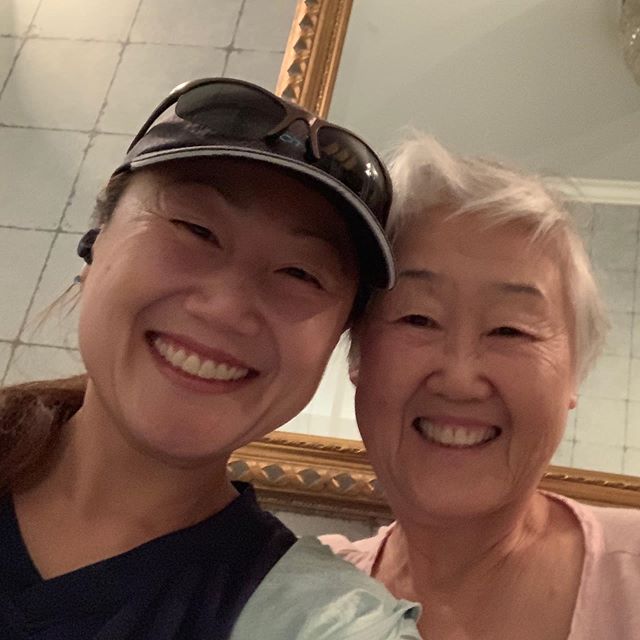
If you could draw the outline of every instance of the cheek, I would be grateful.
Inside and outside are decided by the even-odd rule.
[[[528,437],[536,440],[540,449],[543,442],[548,443],[549,447],[554,447],[564,430],[573,392],[573,377],[569,354],[556,353],[556,357],[544,357],[520,361],[505,369],[500,376],[499,389],[509,408],[513,420]]]
[[[114,370],[116,360],[129,351],[131,330],[126,307],[123,306],[121,292],[116,296],[109,287],[101,285],[96,287],[95,280],[83,290],[81,296],[78,329],[78,337],[79,347],[86,369],[91,377],[104,375],[108,371]]]
[[[389,332],[382,330],[375,334],[375,338],[369,339],[365,336],[360,345],[360,355],[356,393],[356,413],[361,430],[372,437],[378,437],[383,433],[388,434],[394,425],[402,426],[402,419],[407,406],[425,378],[427,370],[427,364],[424,352],[418,353],[406,346]]]
[[[575,373],[569,348],[565,344],[564,348],[559,348],[543,355],[539,361],[539,365],[532,369],[532,376],[539,394],[545,396],[551,405],[559,405],[563,410],[568,410],[575,387]]]
[[[152,303],[162,297],[172,286],[168,278],[160,275],[150,278],[148,273],[155,273],[144,266],[141,259],[133,260],[127,259],[123,256],[114,260],[94,264],[89,270],[80,297],[80,310],[78,330],[81,354],[85,360],[90,359],[93,367],[105,365],[113,360],[114,356],[121,355],[129,350],[131,341],[134,337],[134,325],[141,312]]]

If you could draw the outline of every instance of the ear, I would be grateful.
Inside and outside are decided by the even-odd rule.
[[[577,404],[577,395],[575,392],[571,394],[569,401],[569,409],[572,410],[576,408]]]

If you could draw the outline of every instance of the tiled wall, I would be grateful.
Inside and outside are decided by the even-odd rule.
[[[296,0],[11,0],[0,0],[0,295],[0,374],[5,382],[65,375],[82,369],[75,347],[73,306],[51,313],[42,322],[42,312],[71,282],[81,265],[74,248],[88,221],[96,191],[119,160],[130,137],[145,116],[175,83],[198,76],[234,75],[273,87]],[[638,238],[639,207],[596,206],[579,211],[580,224],[594,261],[603,277],[603,288],[614,322],[605,355],[585,384],[555,461],[561,464],[640,475],[640,294]],[[311,407],[288,427],[292,430],[356,438],[351,390],[338,355]]]
[[[555,457],[556,462],[563,465],[640,475],[640,280],[638,276],[640,263],[639,238],[640,206],[595,205],[576,208],[576,215],[598,277],[602,292],[610,314],[611,328],[604,352],[592,372],[581,387],[577,408],[572,412],[563,441]]]

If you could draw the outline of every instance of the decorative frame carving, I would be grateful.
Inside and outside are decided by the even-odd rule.
[[[251,482],[256,489],[263,505],[274,511],[296,511],[309,514],[383,522],[391,519],[391,513],[375,474],[368,461],[362,442],[349,440],[277,432],[237,450],[230,459],[229,468],[232,479]],[[640,508],[640,478],[562,467],[550,466],[541,483],[541,488],[596,505]]]
[[[352,5],[352,0],[298,0],[276,88],[276,94],[290,99],[322,117],[326,116],[331,98]]]
[[[240,449],[232,456],[229,466],[232,478],[253,482],[264,505],[275,510],[285,510],[352,519],[390,520],[391,514],[361,442],[278,432]],[[353,0],[298,0],[275,92],[290,99],[323,117],[327,115],[338,69]],[[640,508],[640,478],[571,468],[550,466],[541,483],[542,489],[556,492],[581,501],[601,505]]]

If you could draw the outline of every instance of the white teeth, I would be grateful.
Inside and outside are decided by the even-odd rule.
[[[200,377],[208,379],[214,378],[216,375],[216,370],[217,372],[216,365],[210,360],[205,360],[202,364],[197,374]]]
[[[193,375],[197,375],[200,369],[201,365],[200,358],[194,354],[190,354],[182,364],[181,368],[188,373]]]
[[[232,370],[223,363],[219,365],[218,370],[218,375],[223,379],[227,380],[232,378],[233,374]]]
[[[167,358],[174,366],[181,367],[187,358],[187,353],[182,349],[178,349],[177,352],[174,348],[174,350],[167,353]]]
[[[423,418],[419,418],[415,423],[417,430],[430,441],[447,446],[460,448],[478,445],[493,439],[498,436],[498,428],[491,426],[484,428],[472,428],[454,425],[436,425]]]
[[[224,363],[217,363],[211,360],[202,358],[194,353],[188,353],[182,348],[176,347],[170,343],[166,342],[157,336],[153,342],[154,348],[165,360],[175,367],[184,371],[196,377],[208,380],[220,380],[224,381],[233,380],[237,380],[244,377],[248,374],[249,370],[242,367],[236,367],[230,366]]]

